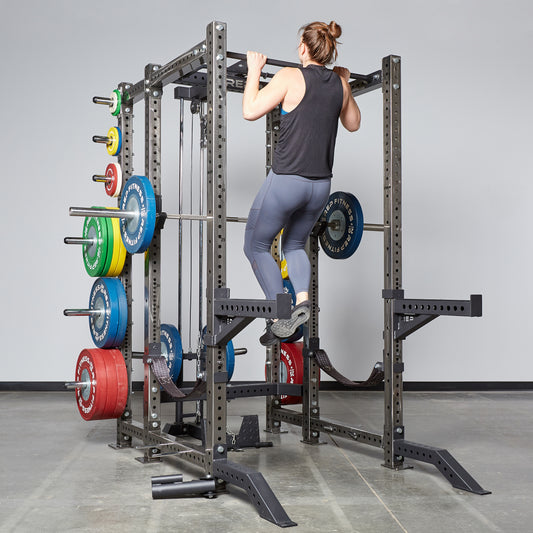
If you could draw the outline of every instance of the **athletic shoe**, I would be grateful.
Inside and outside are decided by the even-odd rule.
[[[310,313],[310,308],[309,301],[307,300],[293,307],[291,318],[287,319],[279,319],[271,325],[271,329],[275,336],[279,337],[281,339],[287,338],[291,336],[301,324],[305,323],[309,319]]]
[[[282,341],[273,333],[271,328],[273,323],[273,320],[267,320],[266,329],[264,334],[259,338],[261,345],[266,346],[271,346]]]

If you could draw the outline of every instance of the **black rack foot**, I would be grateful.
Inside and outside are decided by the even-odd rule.
[[[245,490],[251,501],[255,506],[260,516],[280,527],[289,527],[298,525],[290,519],[261,473],[250,469],[244,466],[224,460],[215,460],[213,463],[214,472],[213,473],[216,477],[233,484]]]
[[[491,492],[482,488],[475,480],[446,449],[438,448],[399,439],[394,441],[394,453],[405,458],[409,458],[428,463],[433,464],[441,473],[455,488],[481,495],[491,494]]]

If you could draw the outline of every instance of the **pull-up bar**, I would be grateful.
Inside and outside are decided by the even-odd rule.
[[[267,58],[266,64],[279,67],[299,67],[301,64],[296,63]],[[353,73],[350,72],[350,79],[363,81],[369,83],[373,80],[373,74],[365,75]],[[227,52],[227,57],[231,59],[237,59],[246,62],[247,58],[246,54],[237,53],[233,52]]]

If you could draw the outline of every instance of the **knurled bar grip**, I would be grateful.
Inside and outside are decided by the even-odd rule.
[[[152,370],[156,378],[165,391],[172,397],[181,399],[186,398],[194,399],[205,394],[206,388],[206,381],[198,380],[193,389],[189,394],[183,393],[175,384],[170,376],[168,365],[164,356],[149,356],[148,360],[151,360],[151,364]]]
[[[383,371],[375,366],[372,371],[371,374],[367,380],[362,382],[355,382],[350,380],[338,372],[333,366],[325,350],[321,349],[314,351],[315,358],[320,368],[337,381],[347,387],[354,388],[364,388],[378,385],[383,381],[384,375]]]

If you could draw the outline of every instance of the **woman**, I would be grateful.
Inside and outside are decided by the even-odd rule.
[[[310,263],[304,248],[308,237],[325,206],[329,196],[338,119],[348,131],[356,131],[360,124],[360,111],[352,95],[349,83],[349,71],[343,67],[326,68],[337,56],[337,40],[341,34],[341,27],[335,23],[314,22],[302,28],[298,52],[301,67],[280,69],[264,88],[258,90],[261,71],[268,58],[257,52],[247,52],[248,74],[243,99],[243,117],[248,120],[256,120],[281,104],[280,132],[271,170],[252,205],[246,227],[244,251],[267,299],[276,300],[276,294],[283,292],[283,283],[280,271],[270,252],[271,244],[283,227],[283,250],[290,278],[296,293],[296,299],[291,318],[267,322],[267,330],[260,340],[262,345],[270,345],[290,336],[302,324],[308,320],[310,314],[308,293],[311,273]]]

